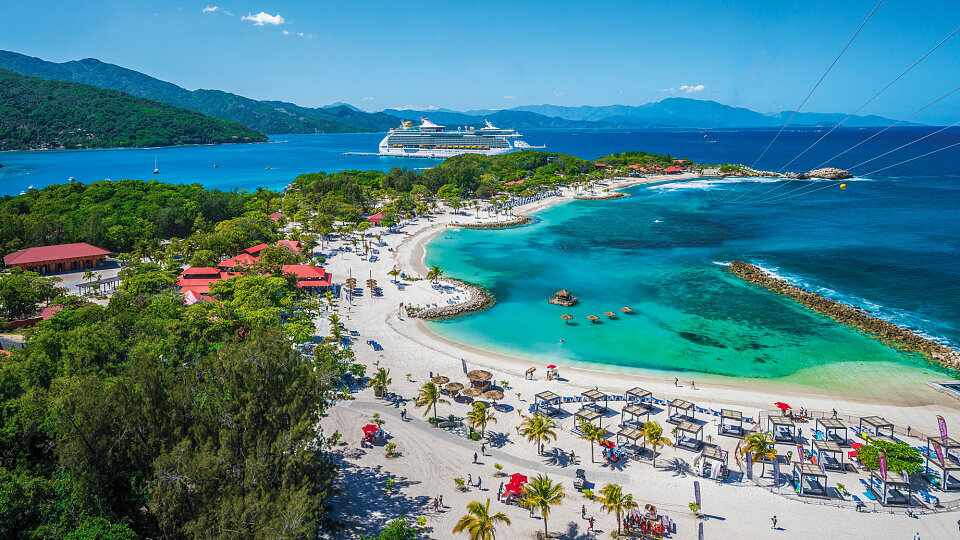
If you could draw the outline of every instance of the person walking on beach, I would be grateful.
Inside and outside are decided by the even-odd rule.
[[[775,514],[771,519],[772,523],[771,529],[777,529],[777,518]]]
[[[404,421],[406,420],[407,413],[407,409],[405,407],[402,411],[401,416]]]
[[[435,509],[435,512],[439,512],[439,506],[438,499],[434,497],[434,501],[433,501]]]
[[[472,474],[468,474],[468,486],[472,486],[473,485]]]
[[[696,390],[695,381],[694,382],[692,379],[691,384],[692,389]]]
[[[586,512],[585,505],[582,505],[581,513],[582,519],[584,519],[586,518],[585,513]]]
[[[478,489],[482,490],[482,478],[478,475],[477,481],[477,485]]]
[[[485,455],[485,443],[482,443],[481,446],[481,455]]]
[[[477,463],[478,457],[477,453],[475,452],[474,451],[473,458],[473,463]]]
[[[832,416],[835,420],[837,418],[838,414],[837,410],[835,408],[833,409],[832,410]]]
[[[540,452],[543,453],[544,449],[544,445],[545,444],[541,443],[540,448]]]
[[[442,507],[443,507],[443,504],[442,495],[443,494],[439,495],[439,506]]]
[[[589,519],[589,531],[593,531],[594,529],[595,519],[592,515]]]
[[[675,383],[675,387],[679,387],[678,381],[679,382],[678,378],[675,378],[674,385]]]

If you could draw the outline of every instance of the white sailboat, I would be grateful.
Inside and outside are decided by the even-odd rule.
[[[155,155],[155,168],[153,172],[155,174],[159,174],[160,171],[159,170],[157,167],[157,158]]]

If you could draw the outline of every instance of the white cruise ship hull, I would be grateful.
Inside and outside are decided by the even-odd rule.
[[[378,155],[382,156],[403,157],[442,158],[447,158],[463,154],[478,154],[490,156],[508,153],[518,149],[513,147],[501,148],[479,149],[455,149],[433,148],[397,148],[386,146],[380,146]]]

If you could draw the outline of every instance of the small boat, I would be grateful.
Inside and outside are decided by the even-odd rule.
[[[153,174],[159,174],[160,171],[159,170],[157,167],[157,159],[155,156],[155,168],[153,172]]]
[[[68,178],[68,182],[72,183],[73,182],[76,180],[75,177],[72,176]]]

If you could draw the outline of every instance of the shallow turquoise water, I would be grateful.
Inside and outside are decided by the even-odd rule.
[[[460,319],[430,323],[430,329],[443,337],[498,352],[565,365],[601,364],[688,378],[705,375],[782,380],[802,385],[827,386],[847,383],[832,379],[844,370],[920,379],[943,376],[923,359],[905,355],[778,296],[745,283],[727,273],[723,262],[741,258],[774,269],[787,278],[840,300],[874,309],[878,314],[949,340],[957,340],[959,291],[953,264],[958,250],[956,225],[929,226],[958,212],[957,202],[932,206],[930,198],[942,199],[951,185],[931,180],[923,188],[897,180],[851,181],[849,190],[822,190],[810,196],[777,204],[743,204],[732,200],[759,186],[754,182],[727,182],[633,188],[631,198],[604,202],[574,201],[542,211],[533,225],[504,231],[463,230],[438,236],[427,248],[427,263],[440,265],[448,275],[483,284],[493,291],[499,302],[492,309]],[[581,299],[572,309],[548,304],[547,297],[564,287]],[[576,317],[569,325],[559,318],[566,312]],[[619,313],[622,306],[634,308],[633,316]],[[601,315],[599,324],[587,321],[589,314]],[[617,319],[602,316],[606,310],[618,313]]]

